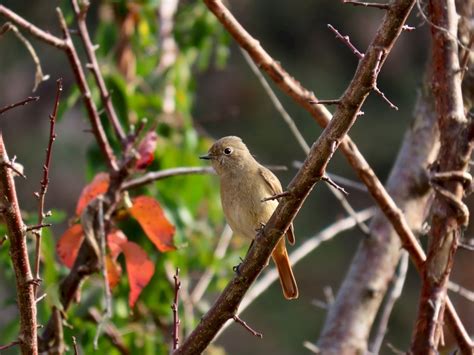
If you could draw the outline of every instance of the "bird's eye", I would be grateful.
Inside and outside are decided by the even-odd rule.
[[[232,148],[228,147],[224,149],[224,153],[225,155],[229,155],[233,152]]]

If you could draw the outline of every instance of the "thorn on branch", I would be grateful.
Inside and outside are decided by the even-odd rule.
[[[363,2],[352,0],[343,0],[341,1],[345,4],[350,4],[356,6],[372,7],[375,8],[383,10],[388,10],[390,5],[388,4],[381,3]]]
[[[339,105],[341,101],[340,99],[330,99],[328,100],[310,100],[309,102],[310,104],[314,104],[319,105],[319,104],[332,105]]]
[[[363,59],[364,58],[364,54],[359,51],[351,42],[349,36],[344,36],[336,29],[330,24],[327,24],[328,28],[336,35],[336,38],[340,40],[350,48],[354,55],[356,55],[359,59]]]
[[[12,162],[3,162],[2,164],[10,169],[17,175],[25,179],[26,179],[26,177],[20,169],[22,169],[22,167],[20,164],[16,164],[13,158]]]
[[[19,106],[24,106],[31,102],[35,102],[39,100],[40,97],[38,96],[32,97],[30,96],[23,100],[16,103],[11,104],[6,106],[2,108],[0,108],[0,115],[1,115],[10,110]]]
[[[241,325],[254,336],[259,338],[263,338],[263,334],[258,332],[253,329],[244,321],[239,317],[239,316],[235,315],[232,317],[234,321]]]
[[[347,191],[342,187],[335,183],[328,175],[324,175],[321,179],[321,180],[325,181],[325,182],[339,191],[346,195],[349,195]]]
[[[0,240],[0,247],[2,247],[5,241],[9,239],[8,238],[5,234]]]
[[[272,200],[275,200],[285,196],[291,195],[289,191],[284,191],[284,192],[277,194],[274,195],[266,198],[263,198],[261,201],[262,203],[265,202]]]
[[[37,298],[36,298],[35,302],[38,303],[44,299],[46,298],[47,294],[48,293],[45,293],[43,294]]]
[[[50,227],[53,225],[50,223],[43,223],[39,224],[27,227],[27,231],[33,231],[41,229],[46,227]]]
[[[176,268],[176,272],[174,276],[173,275],[174,283],[174,300],[172,305],[171,308],[173,312],[173,350],[174,350],[178,349],[179,345],[179,326],[180,322],[178,313],[179,291],[181,287],[181,283],[179,280],[179,268]]]

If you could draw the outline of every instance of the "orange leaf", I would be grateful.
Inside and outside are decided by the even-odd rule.
[[[130,288],[129,299],[129,304],[131,308],[135,305],[135,303],[144,287],[149,283],[154,273],[155,266],[146,253],[139,245],[133,242],[126,242],[121,245],[125,258],[126,265]]]
[[[128,240],[124,233],[120,230],[114,230],[107,235],[107,244],[110,251],[110,255],[113,260],[115,260],[122,251],[121,246],[124,243]]]
[[[80,224],[75,224],[65,231],[63,235],[59,239],[57,243],[56,248],[59,258],[62,263],[69,268],[72,268],[79,251],[81,245],[84,238],[82,227]]]
[[[115,260],[114,260],[112,256],[108,255],[106,255],[106,260],[105,258],[106,264],[107,276],[109,285],[111,289],[115,288],[115,287],[118,283],[120,281],[120,277],[122,273],[122,269],[119,263]]]
[[[107,173],[98,173],[94,178],[92,182],[85,187],[82,191],[77,204],[76,209],[76,215],[80,216],[83,210],[91,200],[100,195],[106,192],[109,186],[110,178]]]
[[[139,223],[145,232],[147,236],[161,252],[171,251],[175,249],[173,242],[173,236],[176,228],[167,220],[161,207],[155,199],[147,196],[139,196],[133,200],[133,205],[129,210],[131,214]]]

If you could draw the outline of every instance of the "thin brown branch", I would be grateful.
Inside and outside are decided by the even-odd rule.
[[[254,336],[259,338],[263,338],[263,334],[258,332],[253,329],[244,321],[239,317],[240,316],[235,315],[232,317],[234,320],[234,321],[242,326]]]
[[[464,50],[464,54],[462,58],[460,66],[461,70],[461,82],[464,78],[464,76],[469,66],[469,60],[471,52],[474,42],[474,35],[471,34],[469,42],[467,46],[467,49]]]
[[[47,227],[51,227],[53,225],[50,223],[42,223],[40,224],[35,225],[31,226],[28,226],[27,229],[28,232],[33,231],[41,230],[42,229]]]
[[[20,344],[20,341],[16,340],[4,345],[0,345],[0,351],[6,350],[12,347]]]
[[[18,338],[20,341],[20,347],[23,354],[38,354],[36,311],[36,306],[33,288],[32,277],[26,242],[26,229],[22,219],[17,197],[14,179],[11,169],[2,163],[10,163],[4,144],[2,134],[0,130],[0,206],[3,207],[3,217],[6,223],[10,244],[10,254],[15,273],[16,283],[17,299],[20,317],[20,333]]]
[[[284,192],[267,197],[261,200],[261,202],[271,201],[272,200],[276,200],[281,198],[290,194],[288,191],[284,191]]]
[[[57,7],[57,11],[64,38],[65,45],[64,49],[66,53],[75,76],[76,81],[81,92],[83,99],[91,124],[94,135],[99,146],[106,159],[106,162],[112,170],[117,171],[118,167],[116,159],[107,138],[103,127],[89,87],[78,55],[73,42],[70,36],[68,27],[61,10]]]
[[[55,127],[59,104],[61,93],[63,89],[62,82],[62,78],[57,80],[57,88],[56,95],[52,112],[50,116],[50,125],[48,147],[47,145],[45,161],[43,168],[43,176],[40,185],[40,190],[38,194],[38,219],[37,226],[44,226],[44,219],[46,215],[44,210],[45,198],[49,183],[49,173],[51,165],[52,147],[56,137]],[[34,233],[36,238],[34,266],[33,276],[35,280],[40,280],[40,263],[41,247],[42,227],[34,229]],[[35,284],[34,289],[35,296],[37,292],[37,287]]]
[[[122,190],[127,190],[137,188],[148,184],[155,181],[170,177],[182,175],[195,174],[214,174],[214,170],[210,167],[179,167],[177,168],[172,168],[155,172],[151,172],[146,174],[142,176],[126,182],[122,185]]]
[[[388,10],[389,8],[389,4],[379,3],[367,2],[363,2],[352,0],[342,0],[343,3],[358,6],[371,7],[384,10]]]
[[[227,320],[235,315],[237,308],[246,292],[263,268],[276,244],[292,222],[316,182],[323,176],[330,159],[356,120],[358,112],[372,89],[374,76],[374,71],[379,69],[401,31],[404,23],[414,4],[413,0],[400,0],[387,14],[374,39],[360,63],[351,82],[343,95],[331,121],[318,139],[312,146],[311,150],[306,160],[286,190],[290,192],[289,196],[283,197],[274,213],[254,243],[243,263],[239,266],[239,273],[233,278],[208,312],[203,317],[200,323],[175,353],[180,354],[193,354],[202,352]],[[235,19],[226,7],[218,0],[205,0],[206,5],[229,30],[233,34],[238,33],[237,40],[241,40],[245,49],[255,44],[255,40],[250,42],[242,41],[245,36],[250,37]],[[385,57],[380,61],[379,53],[383,50]]]
[[[6,112],[19,106],[24,106],[31,102],[35,101],[35,102],[39,100],[39,96],[32,97],[30,96],[25,99],[20,101],[16,103],[11,104],[3,107],[4,108],[0,108],[0,115],[2,115]]]
[[[335,189],[341,192],[345,195],[348,195],[348,193],[344,188],[340,186],[335,182],[331,179],[329,175],[324,175],[321,179],[321,180],[326,182],[327,184],[331,186]]]
[[[352,52],[355,56],[357,56],[360,60],[364,58],[364,54],[359,51],[352,43],[349,36],[348,35],[344,36],[336,29],[330,24],[327,24],[328,28],[335,34],[337,39],[341,40]]]
[[[5,5],[0,5],[0,14],[18,26],[23,28],[27,30],[30,34],[44,42],[57,48],[62,49],[66,49],[66,41],[59,38],[35,26],[9,9],[4,6]]]
[[[178,349],[179,345],[179,329],[180,321],[178,312],[179,308],[179,292],[181,287],[181,283],[179,280],[179,268],[177,268],[174,277],[173,275],[174,283],[174,296],[173,303],[171,307],[173,314],[173,331],[172,336],[173,340],[172,349],[174,350]]]
[[[123,146],[126,144],[126,137],[117,114],[111,100],[111,96],[104,81],[95,52],[95,47],[92,42],[89,33],[86,22],[86,18],[88,9],[88,3],[79,8],[78,0],[71,0],[78,26],[78,32],[83,43],[87,57],[90,63],[88,66],[92,72],[96,81],[107,116],[114,130],[117,137]]]
[[[112,293],[110,287],[106,265],[106,237],[104,225],[104,210],[103,212],[104,204],[102,198],[98,198],[98,213],[97,211],[98,229],[97,238],[99,239],[100,253],[100,257],[101,263],[100,267],[102,275],[104,288],[105,308],[102,318],[98,324],[96,332],[93,343],[94,349],[98,350],[98,343],[102,330],[106,324],[109,319],[112,318],[113,313],[112,302]]]
[[[432,55],[434,68],[432,82],[441,143],[440,151],[435,165],[440,172],[460,172],[453,175],[463,175],[469,169],[469,161],[472,151],[472,142],[471,123],[465,118],[461,85],[461,76],[458,52],[458,39],[451,34],[457,33],[459,15],[456,11],[455,0],[430,0],[430,21],[435,25],[431,27],[432,33]],[[466,184],[453,176],[451,181],[440,183],[436,188],[437,193],[431,209],[428,254],[423,273],[423,279],[416,324],[411,347],[412,353],[436,354],[440,343],[449,276],[453,266],[453,260],[459,237],[467,221],[466,212],[461,206]],[[464,353],[473,353],[472,344],[470,349],[460,349]],[[453,210],[453,199],[457,201]]]
[[[72,340],[73,344],[74,355],[79,355],[78,345],[77,344],[76,337],[74,336],[72,336]]]

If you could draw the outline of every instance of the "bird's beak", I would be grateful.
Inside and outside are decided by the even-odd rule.
[[[208,160],[212,160],[213,158],[214,157],[208,154],[206,155],[202,155],[198,157],[201,159]]]

